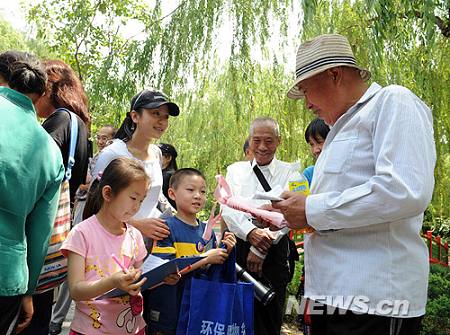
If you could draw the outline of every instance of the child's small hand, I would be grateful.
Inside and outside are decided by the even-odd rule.
[[[225,244],[226,248],[228,253],[230,253],[233,248],[236,244],[236,238],[234,234],[230,232],[225,232],[224,237],[221,242]]]
[[[226,259],[228,258],[228,254],[226,250],[222,248],[217,248],[215,249],[211,249],[204,254],[206,256],[207,264],[223,264]]]
[[[177,284],[180,278],[180,275],[175,273],[174,274],[170,274],[170,275],[164,278],[164,283],[169,285],[173,285]]]
[[[135,282],[141,277],[141,270],[130,268],[126,274],[120,271],[113,274],[111,277],[115,287],[120,289],[124,291],[133,296],[137,295],[140,291],[140,288],[146,280],[148,278],[142,278],[139,282]]]

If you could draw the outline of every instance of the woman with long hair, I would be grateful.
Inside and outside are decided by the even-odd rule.
[[[90,117],[88,109],[88,100],[81,82],[74,71],[67,64],[60,60],[46,60],[44,64],[48,79],[46,91],[43,97],[37,101],[36,108],[38,116],[45,119],[42,125],[56,142],[60,148],[65,166],[67,164],[70,140],[70,117],[68,113],[54,112],[59,108],[65,108],[77,115],[78,131],[78,137],[75,154],[75,163],[72,169],[72,176],[70,180],[70,197],[72,205],[76,194],[75,193],[81,183],[85,182],[88,164],[88,134],[87,130],[90,124]]]
[[[129,223],[138,229],[147,237],[154,240],[161,240],[169,235],[169,230],[163,220],[159,218],[161,213],[157,208],[158,202],[162,197],[163,178],[161,169],[162,165],[162,152],[153,142],[161,137],[169,127],[169,117],[179,115],[179,107],[168,99],[164,94],[158,91],[145,89],[134,96],[131,101],[131,107],[116,135],[114,142],[103,150],[99,156],[92,175],[96,176],[115,158],[124,156],[136,159],[142,162],[151,181],[147,194],[139,211]]]

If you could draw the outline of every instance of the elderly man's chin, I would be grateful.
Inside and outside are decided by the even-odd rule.
[[[270,164],[274,157],[274,154],[261,154],[255,153],[254,155],[256,162],[259,166],[262,166]]]

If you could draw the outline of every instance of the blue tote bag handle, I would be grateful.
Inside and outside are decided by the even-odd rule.
[[[216,264],[215,265],[211,265],[207,272],[207,278],[201,278],[211,281],[223,282],[228,283],[237,283],[236,272],[236,248],[234,247],[230,253],[227,259],[224,263],[220,265]]]

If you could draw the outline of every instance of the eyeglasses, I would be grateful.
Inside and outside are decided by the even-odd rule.
[[[97,140],[100,140],[107,141],[111,139],[110,136],[103,135],[97,134],[96,137]]]

